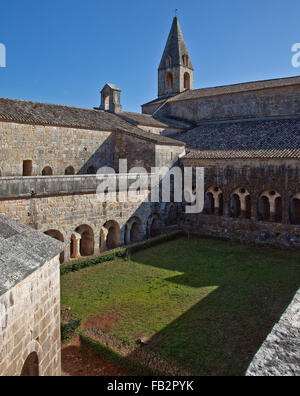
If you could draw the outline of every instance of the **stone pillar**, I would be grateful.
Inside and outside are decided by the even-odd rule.
[[[74,232],[71,237],[72,238],[73,246],[73,251],[71,253],[71,259],[76,259],[80,257],[80,247],[81,235],[75,232]]]

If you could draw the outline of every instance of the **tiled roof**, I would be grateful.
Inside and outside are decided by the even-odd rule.
[[[9,289],[20,282],[44,264],[61,253],[64,248],[64,244],[34,229],[18,223],[0,214],[0,295],[4,294]]]
[[[27,124],[56,126],[104,131],[120,132],[132,135],[142,139],[152,141],[158,144],[173,145],[182,145],[182,143],[166,137],[146,132],[127,122],[115,114],[95,109],[86,109],[60,105],[33,102],[10,99],[0,99],[0,121],[18,122]]]
[[[204,159],[256,158],[300,158],[300,117],[296,118],[265,120],[251,120],[203,123],[196,128],[187,132],[180,133],[173,136],[176,139],[184,141],[190,151],[186,158]]]
[[[295,85],[300,85],[300,77],[291,77],[289,78],[285,78],[252,82],[243,83],[231,85],[221,86],[215,87],[205,88],[194,90],[189,90],[172,97],[167,101],[170,102],[182,101],[220,95],[251,91],[258,90],[274,88],[290,86]]]
[[[129,112],[123,112],[118,115],[121,117],[125,120],[129,122],[136,124],[134,125],[139,125],[152,127],[163,128],[167,128],[170,126],[166,123],[160,122],[161,121],[155,119],[152,115],[144,114]]]
[[[151,115],[138,113],[128,112],[124,112],[117,114],[122,118],[127,121],[132,123],[137,126],[139,125],[160,128],[184,129],[188,129],[192,127],[192,124],[188,122],[173,119],[165,117],[166,118],[161,118],[157,119]]]

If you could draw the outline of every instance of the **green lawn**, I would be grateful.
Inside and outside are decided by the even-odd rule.
[[[62,276],[62,305],[71,307],[73,315],[84,320],[104,314],[115,318],[109,331],[110,334],[133,345],[142,337],[152,337],[147,347],[168,361],[200,375],[243,375],[256,352],[293,297],[300,285],[300,252],[284,251],[267,248],[253,247],[210,239],[180,239],[137,253],[129,260],[122,260],[110,262]]]

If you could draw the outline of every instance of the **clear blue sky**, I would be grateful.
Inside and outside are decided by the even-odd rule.
[[[293,68],[291,62],[291,46],[300,41],[300,0],[113,0],[50,0],[1,0],[0,17],[0,43],[5,43],[7,50],[7,69],[0,68],[0,97],[6,97],[92,108],[99,105],[99,92],[106,82],[115,83],[122,91],[123,108],[130,111],[140,111],[140,105],[157,97],[157,70],[172,22],[175,7],[179,9],[179,19],[195,70],[195,88],[299,75],[300,69]]]

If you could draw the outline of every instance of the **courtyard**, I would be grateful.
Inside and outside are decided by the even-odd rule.
[[[99,332],[116,341],[117,352],[120,344],[128,351],[128,357],[141,349],[177,368],[184,373],[209,376],[214,375],[244,375],[255,354],[291,301],[300,285],[300,252],[250,246],[218,240],[193,238],[189,239],[182,238],[137,253],[127,259],[116,260],[63,275],[61,280],[62,306],[70,308],[73,316],[82,320],[81,331],[96,339]]]

